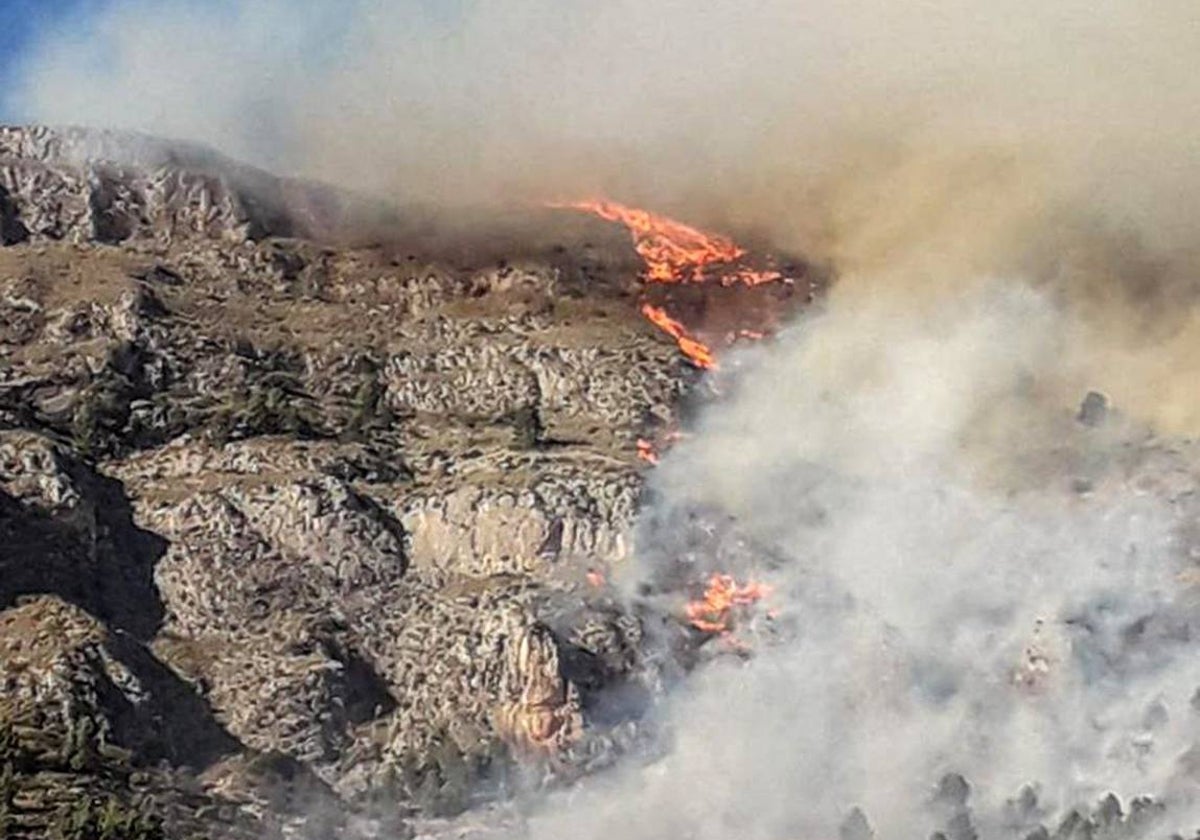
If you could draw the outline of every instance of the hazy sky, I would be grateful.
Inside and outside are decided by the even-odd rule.
[[[86,25],[108,0],[0,0],[0,121],[13,122],[21,119],[10,98],[13,88],[12,80],[20,64],[34,44],[46,33]]]
[[[121,38],[136,37],[139,19],[149,36],[162,33],[154,27],[165,18],[186,22],[190,17],[199,29],[218,21],[228,33],[256,22],[253,10],[279,9],[280,4],[271,0],[256,3],[239,0],[0,0],[0,122],[35,122],[44,115],[21,99],[21,93],[37,83],[37,67],[44,67],[46,52],[68,45],[96,70],[97,78],[113,72],[120,62]],[[298,44],[289,58],[296,66],[311,62],[319,63],[337,49],[346,28],[364,4],[361,0],[333,2],[302,0],[293,4],[281,4],[293,19],[283,27],[316,36]],[[450,26],[460,19],[473,0],[398,0],[388,5],[400,14],[405,10]],[[194,44],[178,43],[173,46],[187,53]],[[222,63],[220,49],[212,53],[213,64]],[[188,25],[175,32],[186,40]],[[270,26],[258,33],[270,40]],[[83,114],[81,122],[93,115]],[[286,33],[280,40],[289,41]]]

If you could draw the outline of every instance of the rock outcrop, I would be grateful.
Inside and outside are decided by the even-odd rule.
[[[637,282],[628,245],[535,244],[497,261],[429,260],[392,244],[353,248],[330,237],[359,211],[354,198],[231,163],[206,150],[135,136],[70,129],[0,128],[0,545],[0,722],[18,779],[0,818],[27,836],[113,808],[149,832],[220,837],[395,833],[407,813],[454,813],[482,786],[506,784],[514,765],[564,768],[589,729],[589,697],[637,668],[639,624],[585,583],[584,571],[623,563],[640,488],[634,439],[672,421],[697,376],[672,345],[641,320],[630,292]]]

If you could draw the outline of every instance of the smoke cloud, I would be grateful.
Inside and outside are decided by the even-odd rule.
[[[114,0],[92,15],[46,37],[25,63],[12,95],[20,114],[40,121],[130,128],[205,142],[278,171],[308,175],[394,199],[457,206],[575,198],[599,193],[769,242],[836,265],[845,287],[868,282],[861,295],[919,296],[932,302],[970,276],[1016,276],[1052,288],[1085,312],[1079,353],[1118,400],[1169,430],[1191,432],[1200,427],[1200,403],[1193,395],[1200,336],[1194,304],[1198,259],[1195,198],[1200,188],[1200,81],[1194,71],[1200,36],[1191,0],[1061,0],[795,2],[788,0],[694,4],[678,0],[502,0],[490,3],[363,0],[228,0],[210,4]]]
[[[233,155],[389,190],[485,194],[517,186],[539,191],[621,187],[661,201],[681,202],[689,191],[725,202],[756,184],[779,196],[777,176],[793,187],[862,163],[845,154],[852,140],[885,170],[911,155],[936,156],[963,149],[1002,159],[1015,155],[1084,171],[1097,199],[1122,196],[1121,215],[1150,212],[1168,196],[1184,199],[1195,185],[1191,154],[1200,113],[1192,59],[1199,41],[1191,3],[1165,0],[1151,8],[1125,0],[1044,4],[1026,0],[956,3],[854,1],[835,5],[762,0],[750,3],[612,2],[513,0],[491,3],[360,0],[231,0],[209,4],[117,0],[86,21],[47,40],[27,63],[18,100],[31,118],[134,128],[212,142]]]
[[[1189,464],[1136,436],[1119,419],[1088,429],[1038,386],[1050,376],[1072,381],[1070,362],[1058,363],[1071,317],[1039,291],[994,279],[944,305],[933,326],[890,307],[831,308],[803,320],[773,348],[746,362],[732,399],[710,410],[692,438],[670,453],[652,479],[655,500],[643,516],[631,580],[655,580],[671,564],[696,563],[692,576],[703,579],[709,563],[772,583],[776,631],[738,630],[757,652],[749,663],[732,658],[710,664],[669,703],[671,750],[650,766],[630,768],[552,803],[530,823],[532,838],[771,838],[833,836],[854,808],[862,809],[880,838],[927,836],[952,827],[964,804],[934,796],[947,774],[962,774],[972,787],[965,806],[980,837],[1020,836],[1115,792],[1128,812],[1132,798],[1150,794],[1167,805],[1165,821],[1146,827],[1147,836],[1188,835],[1197,825],[1192,749],[1200,732],[1200,715],[1192,704],[1200,676],[1191,645],[1200,615],[1195,589],[1185,581],[1195,568],[1195,481]],[[688,517],[697,511],[731,517],[753,568],[729,566],[736,551],[697,543]]]

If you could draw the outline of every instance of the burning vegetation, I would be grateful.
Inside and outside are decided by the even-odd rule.
[[[704,633],[724,636],[732,632],[739,614],[771,595],[770,586],[752,581],[740,585],[732,575],[715,573],[709,579],[702,597],[688,602],[685,608],[685,614],[691,626]]]
[[[71,137],[0,133],[0,294],[0,572],[0,650],[8,650],[0,725],[0,835],[45,836],[58,796],[28,795],[82,767],[94,792],[151,778],[173,810],[219,816],[186,836],[338,836],[315,823],[332,814],[363,836],[411,836],[410,807],[442,815],[523,774],[590,772],[634,728],[657,753],[527,812],[531,840],[926,837],[1099,839],[1200,836],[1200,596],[1199,237],[1195,228],[1198,28],[1194,3],[767,3],[461,4],[445,15],[414,14],[411,4],[235,1],[217,4],[107,2],[23,48],[5,97],[48,124],[111,123],[210,143],[245,161],[421,208],[342,213],[334,201],[185,148],[128,159],[76,160]],[[532,239],[458,217],[459,206],[501,206],[544,195],[579,197],[544,212],[607,231],[610,247],[568,248],[550,223]],[[668,207],[727,205],[746,229],[684,214],[691,224],[589,195],[597,183]],[[841,272],[840,288],[796,330],[780,327],[819,291],[819,271],[768,252],[784,243]],[[666,459],[675,398],[718,392],[692,439]],[[347,229],[347,244],[325,244],[310,216]],[[753,641],[754,663],[691,654],[746,648]],[[385,812],[397,825],[378,828],[348,806]],[[469,232],[461,238],[427,219],[444,215]],[[1074,409],[1093,386],[1108,399]]]
[[[664,308],[645,303],[641,307],[642,313],[649,321],[675,339],[681,351],[699,368],[708,370],[717,368],[716,355],[709,346],[690,335],[686,327],[680,322],[670,317]]]
[[[704,232],[682,223],[643,209],[628,207],[615,202],[603,200],[590,200],[564,204],[559,206],[590,212],[606,220],[623,224],[630,232],[636,250],[646,264],[645,277],[649,282],[668,283],[703,283],[715,278],[724,286],[739,283],[751,286],[784,279],[778,271],[752,269],[734,264],[748,253],[727,237]]]
[[[776,317],[773,312],[752,312],[753,326],[732,325],[725,329],[689,326],[684,316],[670,312],[673,305],[695,312],[697,307],[682,300],[650,300],[652,291],[665,287],[705,287],[753,289],[760,286],[775,285],[790,289],[797,280],[772,267],[757,268],[744,262],[749,253],[728,237],[703,231],[667,217],[607,200],[588,200],[550,205],[554,207],[584,211],[625,226],[644,265],[642,277],[646,285],[640,312],[658,328],[672,337],[692,364],[703,370],[714,370],[718,365],[715,346],[718,342],[728,345],[739,339],[759,339],[769,336]],[[699,320],[703,322],[707,307],[701,307]]]
[[[738,341],[766,339],[776,318],[772,311],[754,318],[752,327],[738,325],[704,335],[667,311],[671,301],[655,302],[647,299],[652,291],[663,288],[678,289],[692,288],[753,289],[770,284],[790,289],[796,281],[773,268],[755,268],[743,262],[748,252],[726,236],[707,232],[661,215],[606,200],[586,200],[551,206],[589,212],[607,221],[624,224],[643,263],[644,296],[639,309],[645,318],[674,339],[682,353],[699,369],[709,371],[718,369],[716,342],[728,346]],[[700,596],[687,602],[683,610],[687,624],[703,635],[721,638],[743,653],[749,648],[732,633],[739,620],[771,593],[769,586],[752,580],[740,584],[733,575],[719,572],[710,575]],[[642,438],[637,439],[637,456],[651,466],[659,465],[663,450],[682,437],[682,432],[673,429],[658,441]],[[589,573],[589,583],[597,585]]]

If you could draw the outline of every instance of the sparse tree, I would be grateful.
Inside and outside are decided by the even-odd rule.
[[[90,716],[85,715],[72,719],[69,725],[65,745],[65,762],[69,768],[77,772],[95,767],[98,763],[98,755],[96,742],[97,726]]]
[[[371,429],[387,425],[393,420],[385,399],[386,389],[379,377],[377,370],[371,368],[362,378],[352,400],[350,416],[346,428],[347,437],[360,438]]]
[[[15,769],[12,761],[4,762],[3,767],[0,771],[0,837],[6,837],[12,821],[15,798],[17,791],[17,785]]]
[[[510,415],[510,421],[514,429],[514,445],[521,449],[534,449],[540,447],[543,441],[544,427],[537,407],[532,405],[519,408]]]

